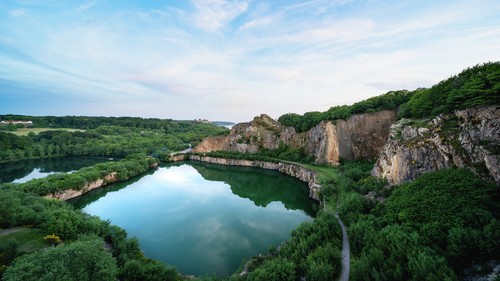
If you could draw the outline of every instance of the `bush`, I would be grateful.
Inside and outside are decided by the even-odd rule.
[[[45,251],[41,251],[19,257],[14,262],[5,272],[2,280],[8,281],[27,280],[66,280],[97,281],[101,280],[106,281],[116,279],[117,268],[116,263],[111,254],[105,251],[103,245],[103,241],[97,238],[89,241],[80,241],[61,246],[51,248]]]

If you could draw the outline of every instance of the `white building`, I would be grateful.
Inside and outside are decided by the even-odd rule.
[[[8,124],[12,124],[16,125],[17,124],[22,124],[26,126],[32,126],[33,124],[33,122],[31,121],[15,120],[2,120],[1,122],[0,120],[0,124],[4,125]]]

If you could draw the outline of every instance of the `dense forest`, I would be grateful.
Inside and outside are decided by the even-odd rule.
[[[83,131],[76,131],[72,132],[65,130],[43,131],[38,134],[31,132],[26,136],[19,136],[12,133],[0,132],[0,162],[28,159],[63,156],[105,156],[124,157],[130,154],[141,153],[157,157],[195,145],[208,135],[221,134],[227,133],[227,129],[210,124],[187,121],[173,122],[166,122],[164,127],[153,129],[149,128],[163,123],[154,121],[150,124],[137,122],[133,124],[145,126],[143,127],[128,127],[124,125],[103,125],[110,123],[102,121],[100,126],[94,119],[101,121],[101,117],[59,117],[60,124],[69,125],[63,120],[83,119],[97,127]]]
[[[284,114],[277,119],[283,125],[294,127],[299,132],[307,131],[322,121],[344,119],[356,114],[375,112],[383,110],[398,110],[399,117],[412,118],[431,118],[438,115],[451,113],[455,110],[488,104],[500,104],[500,62],[489,62],[466,69],[460,73],[438,83],[430,88],[421,88],[411,91],[405,90],[393,91],[355,103],[351,105],[335,106],[324,112],[308,112],[302,115],[291,113]]]
[[[392,187],[393,193],[383,198],[379,184],[373,184],[373,179],[364,178],[345,186],[344,192],[339,211],[347,225],[351,246],[351,280],[452,280],[463,279],[467,273],[464,269],[499,258],[500,240],[499,202],[500,190],[498,186],[484,181],[466,169],[449,169],[423,175],[412,182]],[[359,187],[372,182],[364,192],[359,193]]]

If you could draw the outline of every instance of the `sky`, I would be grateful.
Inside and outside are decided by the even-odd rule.
[[[500,60],[500,2],[496,0],[422,0],[418,1],[384,0],[177,0],[136,1],[128,0],[0,0],[0,114],[50,115],[129,116],[168,118],[183,120],[202,119],[239,122],[251,120],[255,116],[265,112],[274,118],[289,112],[302,114],[309,111],[324,111],[333,106],[349,104],[393,90],[428,87],[467,68],[484,62]]]

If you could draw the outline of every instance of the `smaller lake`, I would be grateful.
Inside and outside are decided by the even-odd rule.
[[[26,160],[17,161],[5,163],[0,163],[0,183],[23,183],[36,178],[42,178],[54,173],[67,173],[75,171],[88,166],[92,166],[98,163],[109,161],[107,157],[76,157],[64,157],[50,158]]]
[[[239,267],[243,259],[267,252],[271,245],[276,246],[289,239],[291,231],[301,223],[313,220],[315,202],[308,198],[308,189],[306,184],[276,171],[271,171],[255,168],[225,166],[187,162],[165,166],[140,177],[104,188],[95,190],[70,201],[74,206],[90,214],[98,216],[126,229],[129,235],[138,238],[142,249],[148,257],[163,261],[178,268],[181,273],[189,275],[201,275],[213,273],[227,277]]]

